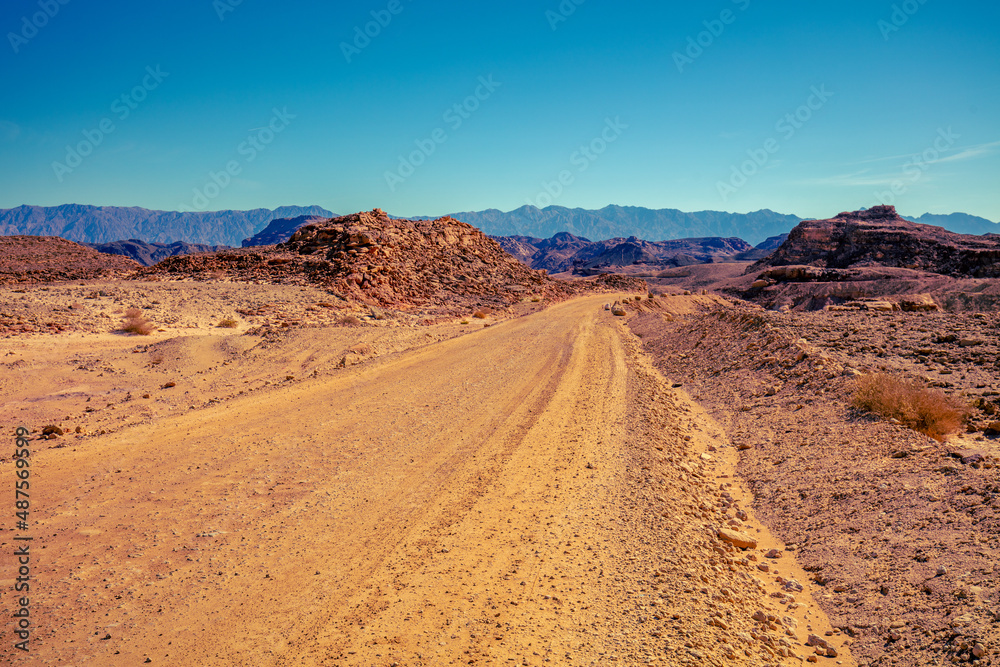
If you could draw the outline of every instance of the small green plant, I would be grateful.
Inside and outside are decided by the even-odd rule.
[[[219,322],[217,326],[220,328],[237,328],[238,324],[237,320],[230,318],[225,318]]]
[[[464,325],[468,325],[469,323],[469,321],[465,319],[464,319],[460,321],[460,324]]]
[[[141,335],[150,335],[154,329],[153,325],[143,317],[141,310],[137,308],[130,308],[125,311],[124,318],[122,322],[122,330],[126,332]]]
[[[939,441],[962,427],[967,413],[964,406],[938,389],[931,389],[885,373],[876,373],[857,378],[852,403],[854,407],[880,416],[886,419],[895,419],[912,429],[925,434]]]

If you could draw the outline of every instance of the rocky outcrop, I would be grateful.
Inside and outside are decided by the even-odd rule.
[[[131,274],[141,266],[132,260],[121,256],[104,254],[92,249],[58,237],[40,236],[0,236],[0,284],[31,284],[61,281],[120,278]]]
[[[599,275],[594,283],[595,288],[600,291],[609,292],[648,292],[648,286],[646,281],[638,277],[607,273]]]
[[[992,234],[977,236],[956,234],[937,227],[911,222],[900,217],[893,206],[877,206],[867,210],[841,213],[829,220],[804,220],[792,230],[784,243],[768,257],[750,267],[748,274],[777,266],[806,265],[823,269],[841,269],[871,267],[893,267],[917,270],[957,277],[1000,277],[1000,235]]]
[[[544,271],[530,270],[474,227],[447,217],[436,220],[392,219],[381,210],[377,210],[312,222],[300,228],[286,243],[211,254],[168,259],[143,272],[145,277],[160,276],[323,285],[342,299],[404,310],[433,307],[439,312],[461,311],[471,305],[504,307],[530,296],[559,299],[574,293],[575,288],[566,283],[550,279]]]

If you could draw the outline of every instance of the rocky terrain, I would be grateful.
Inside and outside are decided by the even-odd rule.
[[[503,251],[498,244],[473,227],[446,217],[434,221],[393,219],[378,209],[369,213],[360,213],[304,225],[286,243],[223,252],[170,258],[137,273],[143,279],[229,280],[324,286],[339,304],[359,303],[405,311],[432,311],[443,314],[461,314],[473,306],[484,308],[504,308],[529,296],[540,300],[566,298],[579,288],[547,277],[544,271],[533,271]]]
[[[649,242],[635,237],[617,238],[595,242],[566,233],[560,233],[549,239],[538,239],[530,237],[496,237],[497,242],[509,253],[530,267],[556,273],[571,271],[580,275],[593,275],[626,267],[641,266],[648,270],[659,268],[725,261],[741,256],[754,249],[739,238],[695,238],[656,242]]]
[[[56,281],[83,280],[118,277],[129,275],[139,267],[139,263],[124,257],[105,254],[58,237],[14,236],[0,237],[0,284],[22,284],[29,285]]]
[[[1000,460],[997,377],[1000,372],[1000,317],[995,313],[958,315],[934,311],[852,310],[775,313],[736,302],[719,302],[692,314],[665,316],[633,302],[629,323],[663,371],[712,414],[740,451],[739,472],[753,491],[755,512],[783,541],[794,545],[798,560],[821,588],[817,598],[836,628],[851,638],[852,655],[864,665],[994,664],[1000,627]],[[851,408],[854,376],[882,371],[942,389],[969,409],[969,432],[957,432],[942,442]]]
[[[168,244],[164,243],[150,243],[136,239],[125,240],[99,244],[81,244],[92,248],[102,253],[125,256],[144,266],[150,266],[168,257],[207,252],[215,252],[229,249],[229,246],[212,246],[186,243],[180,241]]]
[[[987,275],[990,238],[956,239],[876,209],[803,224],[799,233],[766,241],[779,250],[773,262],[730,261],[670,267],[656,252],[734,252],[737,243],[691,238],[673,246],[618,238],[591,257],[630,263],[614,272],[559,281],[512,258],[542,252],[531,238],[495,240],[457,219],[395,220],[379,209],[347,216],[278,222],[273,232],[295,232],[279,244],[170,257],[149,268],[60,239],[9,237],[0,252],[0,420],[30,427],[33,472],[45,474],[45,495],[34,510],[45,557],[36,574],[48,584],[34,600],[36,664],[233,664],[434,665],[441,664],[888,665],[998,664],[1000,626],[1000,350],[999,281]],[[954,426],[932,437],[854,406],[857,382],[878,373],[926,387],[940,404],[961,407]],[[554,262],[579,254],[589,241],[567,234],[545,242]],[[898,247],[929,248],[918,267],[900,266]],[[150,335],[131,335],[124,325],[138,317]],[[12,474],[13,461],[0,456],[0,477]],[[745,244],[727,258],[753,259]],[[5,523],[0,547],[13,543]]]
[[[35,664],[328,664],[347,665],[508,664],[701,664],[796,665],[806,659],[853,666],[847,636],[830,626],[790,549],[754,518],[750,496],[733,469],[735,450],[705,413],[660,375],[600,296],[570,301],[484,329],[454,322],[408,328],[372,318],[361,325],[312,320],[269,331],[241,320],[236,328],[219,328],[214,320],[233,309],[270,308],[287,319],[317,316],[303,306],[324,296],[316,288],[227,283],[133,282],[103,285],[92,305],[115,317],[126,304],[153,304],[147,316],[162,325],[149,337],[77,330],[56,336],[18,335],[0,341],[0,394],[4,420],[32,425],[33,470],[45,474],[47,494],[33,505],[33,517],[45,528],[34,543],[46,549],[35,575],[49,584],[33,599],[32,612],[46,621],[32,637]],[[93,285],[65,284],[31,296],[65,309]],[[671,316],[697,311],[711,296],[671,303]],[[2,456],[0,473],[10,474],[13,462]]]
[[[909,222],[898,215],[893,206],[877,206],[864,211],[844,212],[829,220],[806,220],[796,226],[785,241],[771,254],[751,267],[750,272],[772,267],[805,265],[822,268],[841,269],[873,266],[902,268],[953,276],[979,278],[1000,277],[1000,235],[973,236],[956,234],[937,227]]]
[[[954,234],[937,227],[919,224],[898,217],[892,207],[877,207],[870,210],[844,213],[831,220],[801,222],[771,254],[755,263],[714,264],[668,269],[645,277],[653,288],[709,289],[755,303],[771,310],[820,310],[828,307],[857,309],[902,309],[939,308],[950,311],[991,311],[1000,306],[1000,281],[995,277],[1000,249],[1000,235],[971,236]]]
[[[55,235],[79,242],[104,243],[118,239],[137,238],[150,242],[171,243],[181,240],[204,245],[267,245],[285,241],[294,230],[280,223],[281,235],[268,233],[268,239],[249,239],[263,232],[271,221],[305,216],[336,217],[329,210],[316,206],[286,206],[271,210],[188,212],[159,211],[133,207],[92,206],[69,204],[55,207],[24,206],[0,210],[0,235]],[[596,210],[524,206],[508,212],[493,209],[453,213],[447,216],[475,226],[489,235],[546,238],[563,233],[594,239],[635,237],[653,241],[700,237],[740,238],[759,245],[787,232],[801,221],[801,217],[764,210],[745,214],[716,211],[684,212],[677,210],[622,206],[609,206]],[[1000,233],[1000,224],[962,212],[947,215],[927,214],[906,219],[928,225],[937,225],[960,234]],[[415,217],[434,220],[442,215]]]

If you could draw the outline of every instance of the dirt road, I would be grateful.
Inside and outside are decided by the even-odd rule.
[[[806,591],[790,594],[756,568],[756,557],[717,540],[715,529],[742,496],[724,456],[700,455],[718,436],[691,438],[702,418],[639,358],[637,342],[600,306],[606,298],[585,298],[463,336],[322,377],[213,405],[34,455],[33,502],[37,554],[32,610],[37,625],[30,659],[0,647],[15,663],[77,665],[205,665],[688,664],[792,663],[808,633],[829,629]],[[767,547],[775,543],[748,517],[741,526]],[[757,609],[773,615],[756,624],[749,616]],[[797,573],[785,557],[782,575]],[[840,661],[851,665],[838,638]]]

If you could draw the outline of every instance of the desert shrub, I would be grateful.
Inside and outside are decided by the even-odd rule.
[[[355,316],[351,315],[347,315],[342,317],[337,322],[341,325],[348,326],[356,326],[361,325],[361,321]]]
[[[464,325],[468,325],[469,323],[469,321],[465,319],[464,319],[460,321],[460,324]]]
[[[941,441],[949,434],[961,428],[966,415],[964,406],[938,389],[927,388],[906,380],[884,373],[877,373],[857,378],[852,402],[853,406],[888,419],[894,418],[908,427]]]
[[[154,329],[153,325],[143,317],[142,312],[137,308],[130,308],[125,311],[124,318],[122,322],[122,330],[126,332],[141,335],[150,335]]]
[[[538,297],[533,297],[531,300],[532,303],[537,303],[541,301],[542,300]]]
[[[239,325],[236,319],[230,318],[225,318],[219,322],[217,326],[220,328],[235,328]]]
[[[486,313],[481,310],[477,310],[473,313],[473,317],[479,319],[484,319],[487,317]]]

